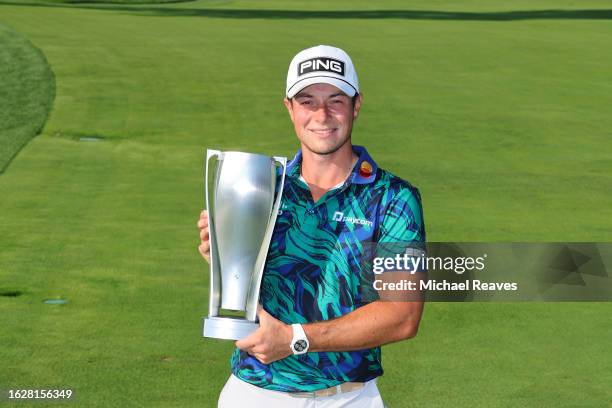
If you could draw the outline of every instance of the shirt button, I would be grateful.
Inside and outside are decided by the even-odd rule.
[[[315,212],[314,209],[310,208],[312,209],[308,209],[307,212],[307,213],[312,215]]]

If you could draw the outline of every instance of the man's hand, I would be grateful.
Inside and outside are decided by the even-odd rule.
[[[260,327],[253,333],[247,337],[236,342],[236,346],[242,350],[253,356],[263,364],[269,364],[273,362],[284,358],[292,354],[290,346],[293,335],[293,331],[291,326],[280,321],[269,314],[260,306],[258,310],[258,314]]]
[[[201,255],[206,261],[206,262],[210,263],[210,243],[209,239],[208,216],[208,212],[204,209],[200,214],[197,224],[199,230],[200,240],[200,245],[197,247]]]

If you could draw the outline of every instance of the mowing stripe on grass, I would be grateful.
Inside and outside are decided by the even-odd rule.
[[[0,23],[0,174],[17,154],[33,137],[40,133],[51,110],[55,94],[55,79],[52,71],[43,53],[29,42],[26,38]]]
[[[95,3],[106,4],[124,4],[128,5],[133,4],[147,4],[170,3],[178,3],[191,2],[195,0],[30,0],[29,4],[30,3],[34,4],[38,3],[45,4],[91,4]]]

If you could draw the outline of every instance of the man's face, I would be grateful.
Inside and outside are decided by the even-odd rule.
[[[335,152],[347,142],[351,134],[353,122],[357,117],[361,105],[362,95],[358,96],[355,100],[354,106],[351,98],[334,86],[329,84],[314,84],[305,88],[295,95],[291,102],[286,97],[284,102],[293,123],[298,138],[304,147],[317,154],[323,155]]]

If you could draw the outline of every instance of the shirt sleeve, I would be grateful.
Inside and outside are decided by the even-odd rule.
[[[413,243],[425,243],[425,230],[420,192],[416,188],[402,187],[391,200],[383,214],[379,224],[378,244]]]
[[[375,253],[377,257],[394,258],[398,255],[403,258],[406,254],[415,261],[420,257],[426,257],[425,230],[420,192],[412,186],[402,186],[391,199],[385,209],[379,222],[379,230],[378,239],[375,245]],[[416,272],[427,272],[425,261],[410,263],[415,266],[411,269]]]

